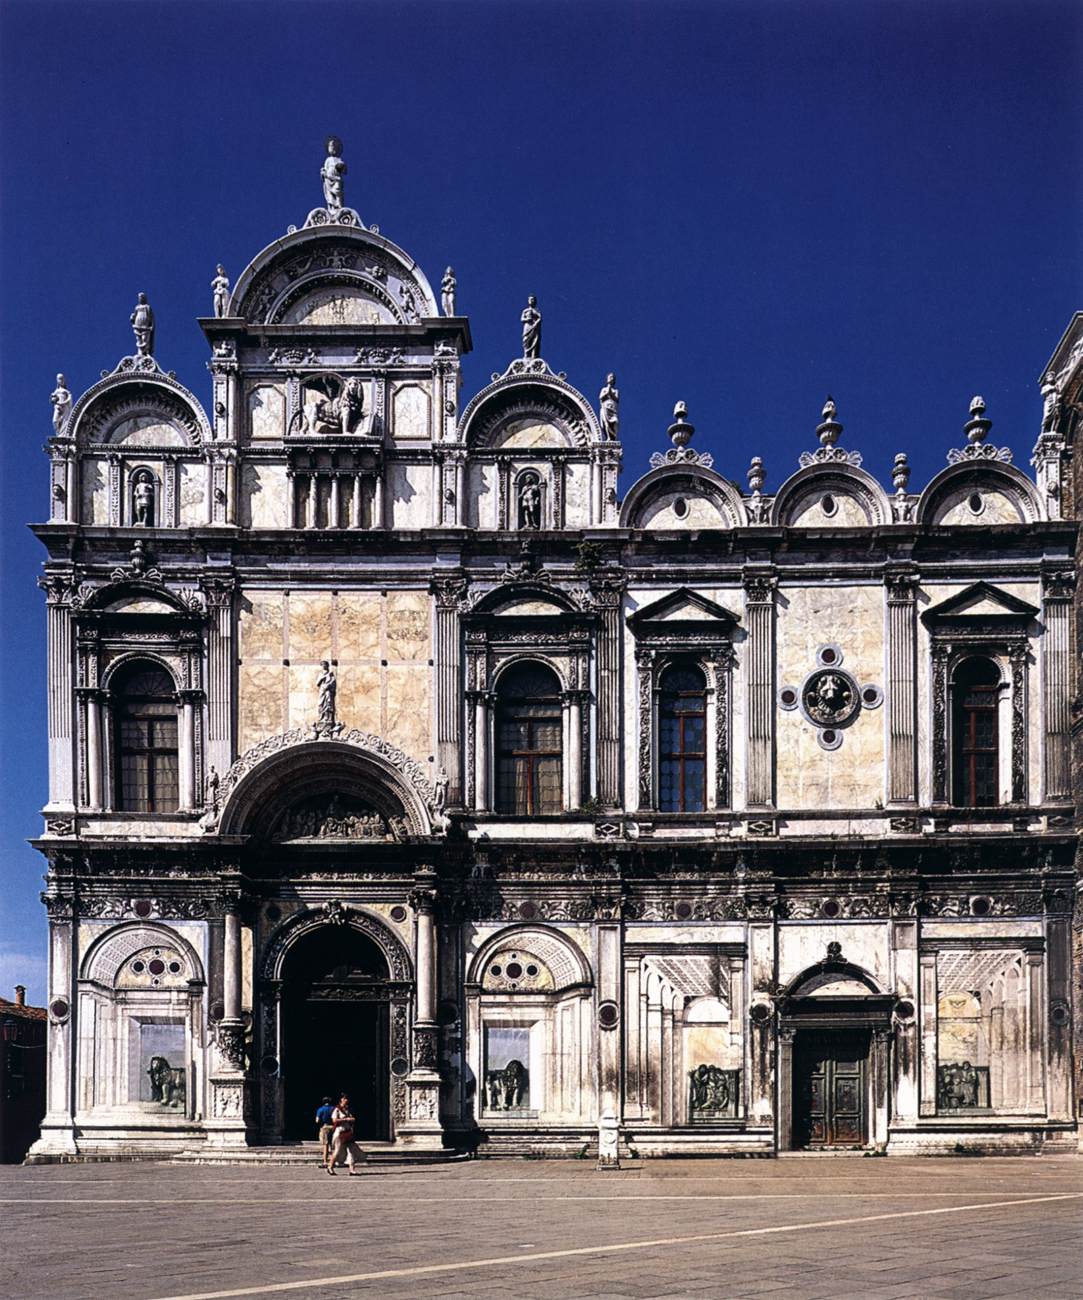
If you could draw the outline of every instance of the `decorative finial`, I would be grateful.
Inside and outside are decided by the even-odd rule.
[[[828,448],[834,446],[838,441],[844,426],[836,420],[837,408],[833,399],[829,394],[822,410],[822,421],[817,427],[816,432],[822,447]]]
[[[139,292],[137,303],[130,317],[132,327],[136,342],[137,355],[141,357],[152,356],[154,351],[155,325],[154,313],[150,306],[145,293]]]
[[[970,404],[970,419],[964,426],[964,430],[971,445],[979,444],[984,442],[992,426],[992,421],[985,417],[986,404],[982,396],[976,394]]]
[[[760,497],[765,481],[765,469],[762,457],[754,456],[751,461],[747,475],[749,486],[753,496]]]
[[[325,205],[329,214],[335,216],[344,208],[344,177],[347,172],[347,165],[342,159],[342,141],[334,136],[327,138],[326,145],[327,155],[321,169]]]
[[[448,266],[444,274],[441,285],[442,306],[445,316],[452,317],[456,314],[455,300],[457,284],[457,280],[452,267]]]
[[[679,400],[675,405],[673,413],[674,422],[668,429],[668,435],[676,448],[683,449],[688,445],[695,431],[694,426],[687,421],[687,406],[683,400]]]
[[[911,471],[906,453],[900,452],[895,457],[891,473],[893,485],[897,493],[901,495],[905,493],[909,482]]]
[[[216,269],[216,274],[211,283],[213,299],[213,310],[215,318],[224,318],[227,313],[229,299],[230,283],[229,279],[222,264],[217,264]]]
[[[537,307],[537,300],[535,295],[529,295],[528,304],[521,314],[523,359],[536,359],[540,357],[540,348],[542,315]]]

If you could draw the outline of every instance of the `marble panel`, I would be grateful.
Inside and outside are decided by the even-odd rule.
[[[280,441],[285,433],[286,401],[284,387],[278,384],[261,383],[256,385],[249,391],[247,399],[249,430],[249,436],[252,441]]]
[[[318,694],[317,681],[321,670],[317,664],[299,664],[291,661],[287,674],[288,699],[287,704],[287,729],[297,727],[305,727],[315,722],[318,715]]]
[[[288,651],[287,656],[292,663],[307,660],[316,664],[322,659],[334,657],[332,618],[333,598],[329,591],[302,594],[291,591],[289,600]]]
[[[815,965],[825,957],[828,943],[839,942],[844,960],[865,970],[883,990],[890,991],[890,932],[887,923],[841,923],[783,924],[778,927],[778,978],[783,985],[788,984],[804,971]],[[824,896],[832,892],[832,887],[825,885]]]
[[[940,505],[934,522],[939,525],[970,525],[985,526],[997,524],[1016,524],[1022,522],[1021,510],[1007,494],[983,488],[978,489],[969,486],[947,496]],[[971,497],[979,497],[979,508],[976,513],[971,507]]]
[[[107,463],[102,459],[94,457],[84,457],[80,464],[80,518],[83,523],[95,526],[104,526],[109,524],[108,473]]]
[[[180,482],[179,489],[179,518],[182,526],[197,526],[205,524],[207,520],[207,466],[203,463],[182,462],[179,465]]]
[[[241,468],[240,493],[240,514],[242,526],[260,528],[280,528],[290,526],[289,513],[288,481],[282,468],[246,463]]]
[[[387,463],[385,473],[385,516],[388,526],[403,529],[426,528],[432,525],[432,467],[427,464],[408,464],[392,461]]]
[[[379,735],[382,730],[382,678],[379,670],[367,665],[340,664],[338,671],[337,713],[339,718],[350,728],[356,728]]]
[[[395,389],[392,398],[392,434],[397,439],[428,439],[431,435],[431,398],[425,388],[418,384],[404,384]]]
[[[337,599],[337,611],[338,633],[337,656],[341,662],[364,660],[379,660],[381,656],[381,597],[375,593],[351,593],[340,593]]]
[[[430,670],[426,667],[390,667],[385,670],[386,690],[386,718],[384,734],[386,739],[422,761],[426,761],[431,750],[432,728]]]
[[[562,448],[570,445],[567,437],[558,426],[538,416],[529,416],[507,422],[492,441],[492,445],[503,449],[514,448]]]
[[[129,417],[121,421],[110,430],[108,440],[111,444],[122,444],[132,447],[184,447],[188,445],[188,439],[183,430],[163,416],[144,414]]]
[[[279,663],[286,656],[285,637],[285,595],[279,591],[264,592],[255,591],[246,593],[241,602],[239,622],[240,626],[240,656],[245,662],[255,659],[272,660]]]
[[[656,497],[649,502],[641,514],[639,526],[651,529],[691,529],[728,527],[728,522],[716,504],[708,498],[687,493],[673,492]],[[685,514],[678,513],[683,509]],[[683,501],[683,507],[678,504]]]
[[[590,522],[590,464],[568,463],[565,475],[565,508],[566,526],[571,527],[579,527],[588,526]]]
[[[870,521],[864,506],[854,497],[832,489],[815,493],[795,504],[790,517],[790,526],[820,528],[867,527]]]
[[[388,660],[427,660],[431,653],[431,622],[430,599],[426,593],[418,592],[389,593],[386,599],[386,643]]]
[[[317,290],[304,297],[283,316],[283,323],[314,325],[339,325],[395,324],[395,318],[386,306],[351,286],[335,286],[331,288]]]
[[[267,736],[278,734],[285,730],[285,708],[286,668],[280,663],[246,662],[240,665],[238,676],[238,703],[239,749],[242,753]]]

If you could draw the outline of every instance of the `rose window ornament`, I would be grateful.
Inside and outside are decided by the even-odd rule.
[[[843,652],[837,644],[827,643],[819,647],[816,655],[817,667],[808,674],[801,685],[784,684],[778,692],[779,706],[786,711],[799,710],[804,718],[816,728],[817,741],[822,748],[833,751],[841,746],[845,728],[852,724],[863,709],[878,708],[883,699],[882,689],[873,683],[861,684],[843,667]]]

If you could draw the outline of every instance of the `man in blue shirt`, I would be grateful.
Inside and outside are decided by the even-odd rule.
[[[315,1115],[316,1122],[319,1127],[319,1140],[321,1144],[321,1166],[326,1166],[330,1153],[333,1128],[332,1119],[334,1109],[330,1097],[325,1096]]]

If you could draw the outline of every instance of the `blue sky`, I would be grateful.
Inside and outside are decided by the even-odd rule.
[[[44,604],[34,582],[42,551],[23,525],[47,514],[48,394],[60,369],[76,396],[132,347],[127,317],[141,289],[157,311],[157,357],[206,400],[209,379],[196,316],[210,312],[209,283],[218,260],[235,280],[252,256],[320,201],[319,170],[326,133],[345,139],[348,203],[417,258],[434,283],[452,262],[476,346],[464,369],[468,395],[516,354],[525,295],[539,295],[545,357],[593,400],[608,369],[619,376],[626,489],[664,442],[675,399],[687,401],[699,448],[742,485],[751,455],[762,455],[774,489],[809,446],[828,391],[865,466],[886,482],[895,452],[908,451],[918,488],[959,442],[971,395],[984,394],[997,440],[1025,467],[1041,416],[1036,377],[1083,296],[1083,8],[1057,0],[693,3],[323,3],[132,3],[7,0],[0,7],[2,242],[0,322],[2,711],[0,995],[20,978],[42,999],[45,921],[37,899],[43,862],[27,845],[45,799]]]

